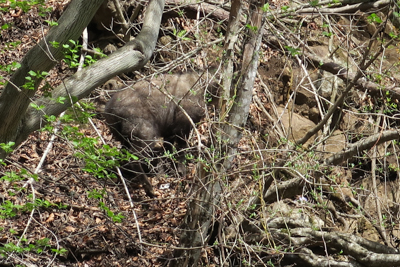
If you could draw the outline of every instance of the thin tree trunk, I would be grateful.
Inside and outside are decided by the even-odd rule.
[[[181,237],[181,243],[182,249],[177,249],[174,254],[174,259],[170,262],[170,266],[197,266],[202,250],[207,245],[208,239],[208,232],[216,214],[215,209],[221,205],[223,189],[219,180],[224,173],[231,167],[232,162],[235,157],[238,143],[242,136],[243,129],[248,117],[250,105],[252,100],[253,86],[258,65],[259,51],[261,43],[262,35],[264,13],[261,9],[265,2],[251,1],[249,13],[250,15],[248,25],[254,26],[247,29],[245,38],[242,62],[242,68],[240,72],[240,79],[237,87],[239,89],[231,107],[225,110],[229,110],[229,122],[224,124],[222,128],[222,139],[229,140],[221,145],[220,155],[228,155],[223,165],[217,172],[221,175],[214,175],[215,172],[206,172],[204,164],[198,164],[198,180],[194,186],[196,194],[190,201],[183,227],[183,231]],[[232,16],[240,16],[241,6],[240,0],[232,2],[232,10],[230,22],[239,22]],[[229,25],[229,29],[239,29],[234,25]],[[235,30],[233,34],[238,34]],[[225,88],[230,88],[224,84]]]

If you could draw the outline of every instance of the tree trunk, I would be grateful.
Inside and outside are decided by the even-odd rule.
[[[221,145],[220,155],[227,155],[226,159],[221,167],[217,171],[218,175],[212,175],[216,172],[211,173],[207,173],[203,164],[199,163],[197,172],[198,176],[198,180],[194,186],[196,195],[190,202],[183,226],[183,230],[180,241],[182,248],[175,251],[173,261],[171,261],[170,266],[196,266],[200,257],[203,248],[207,245],[209,229],[216,216],[215,208],[221,206],[221,194],[223,189],[219,180],[230,167],[236,154],[238,143],[242,136],[242,130],[247,120],[253,92],[253,86],[258,65],[259,52],[263,30],[263,19],[265,15],[261,8],[262,8],[265,2],[253,1],[250,4],[248,25],[252,25],[252,27],[247,29],[247,39],[244,44],[241,73],[237,88],[239,88],[231,108],[225,110],[230,110],[229,115],[229,123],[225,123],[221,131],[223,140],[229,140]],[[239,23],[234,16],[240,16],[241,6],[241,0],[232,1],[232,10],[230,19],[230,23]],[[229,29],[237,29],[236,25],[229,25]],[[238,34],[234,30],[231,34]],[[228,38],[233,37],[228,34]]]
[[[35,93],[40,80],[35,81],[35,90],[23,89],[25,78],[31,70],[36,72],[49,71],[63,55],[60,49],[53,48],[48,42],[56,41],[62,44],[71,40],[76,40],[93,17],[98,7],[102,4],[103,0],[73,0],[59,20],[59,26],[51,29],[48,35],[36,46],[29,51],[21,63],[21,68],[16,72],[0,97],[0,143],[14,142],[18,145],[27,138],[30,133],[38,129],[46,123],[43,118],[44,115],[58,115],[73,104],[71,96],[77,99],[85,97],[95,88],[116,75],[141,68],[145,65],[153,53],[158,36],[164,5],[164,0],[154,0],[149,3],[141,32],[134,40],[128,43],[123,47],[106,58],[102,59],[72,76],[65,81],[52,92],[52,98],[40,97],[34,104],[46,106],[40,111],[29,106],[32,97]],[[54,101],[59,97],[64,97],[69,100],[61,104]],[[0,151],[0,159],[6,156],[4,151]]]
[[[21,124],[27,108],[31,102],[31,99],[36,92],[41,79],[37,79],[33,89],[24,89],[22,86],[28,81],[24,78],[30,75],[27,72],[32,71],[36,72],[49,71],[63,57],[62,46],[70,40],[74,40],[78,39],[83,30],[88,24],[101,4],[105,0],[95,0],[91,1],[83,0],[73,0],[58,21],[58,26],[52,28],[46,37],[26,54],[21,63],[21,67],[17,70],[8,83],[0,97],[0,143],[5,143],[11,141],[15,141],[18,136],[22,126]],[[58,48],[52,47],[49,42],[57,41],[60,44]],[[0,151],[0,158],[4,158],[4,151]]]

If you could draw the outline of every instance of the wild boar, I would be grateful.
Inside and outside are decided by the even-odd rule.
[[[200,75],[196,73],[187,73],[185,74],[167,74],[158,76],[150,81],[146,80],[142,80],[128,87],[124,90],[114,94],[105,107],[104,117],[114,136],[135,153],[148,149],[155,150],[160,149],[165,141],[169,143],[179,143],[189,135],[192,125],[188,118],[189,116],[194,123],[198,123],[205,114],[205,105],[204,94],[208,87],[213,88],[209,90],[215,92],[215,82],[211,87],[205,77],[209,77],[209,75]],[[147,195],[153,197],[154,193],[150,182],[144,173],[137,179],[142,183]],[[144,164],[136,164],[136,166],[131,165],[130,168],[135,169],[137,172],[145,170]]]

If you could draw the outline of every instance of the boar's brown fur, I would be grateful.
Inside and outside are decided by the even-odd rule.
[[[191,118],[194,123],[199,122],[204,115],[205,109],[204,93],[207,86],[203,77],[196,73],[189,73],[177,75],[161,75],[149,81],[144,80],[138,82],[122,91],[115,93],[106,105],[104,116],[108,125],[116,138],[123,142],[127,147],[132,147],[135,152],[145,148],[159,148],[164,140],[172,143],[176,143],[176,141],[185,139],[189,134],[192,127],[187,115]],[[151,185],[146,176],[142,174],[138,181],[142,183],[147,195],[152,196],[154,195]],[[140,165],[140,169],[143,170],[143,165]],[[171,96],[173,100],[169,97],[167,95]],[[182,110],[186,111],[186,115]]]

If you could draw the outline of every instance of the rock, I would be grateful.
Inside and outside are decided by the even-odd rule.
[[[315,227],[319,229],[326,226],[325,225],[324,221],[313,213],[311,212],[307,212],[307,209],[302,209],[298,207],[287,204],[283,201],[279,201],[270,205],[268,209],[269,214],[273,214],[276,216],[266,216],[271,218],[268,223],[268,225],[273,225],[274,221],[275,220],[279,221],[279,217],[284,217],[286,221],[295,224],[299,226],[308,227]]]
[[[370,135],[374,133],[373,124],[368,121],[366,115],[347,112],[343,115],[343,117],[340,124],[340,129],[344,132],[348,133],[349,134],[351,139],[355,139]]]
[[[288,113],[288,110],[281,107],[277,107],[278,115],[280,117],[280,121],[283,125],[287,135],[287,139],[290,141],[295,141],[301,138],[311,129],[315,127],[315,124],[311,121],[295,113]],[[313,142],[315,138],[313,137],[304,145],[309,146]]]
[[[281,107],[278,107],[277,109],[280,120],[283,125],[287,135],[287,139],[293,142],[305,136],[307,132],[316,126],[312,121],[296,113],[288,113],[288,110]],[[317,150],[324,152],[323,157],[331,156],[332,153],[337,153],[344,150],[346,146],[346,138],[342,131],[336,129],[332,134],[324,143],[319,145]],[[306,142],[305,147],[309,147],[315,140],[315,136]],[[318,134],[321,136],[321,133]]]
[[[336,129],[324,143],[319,145],[317,149],[320,151],[325,152],[323,157],[326,158],[331,156],[336,153],[343,151],[346,147],[346,142],[347,144],[346,138],[342,131]]]

